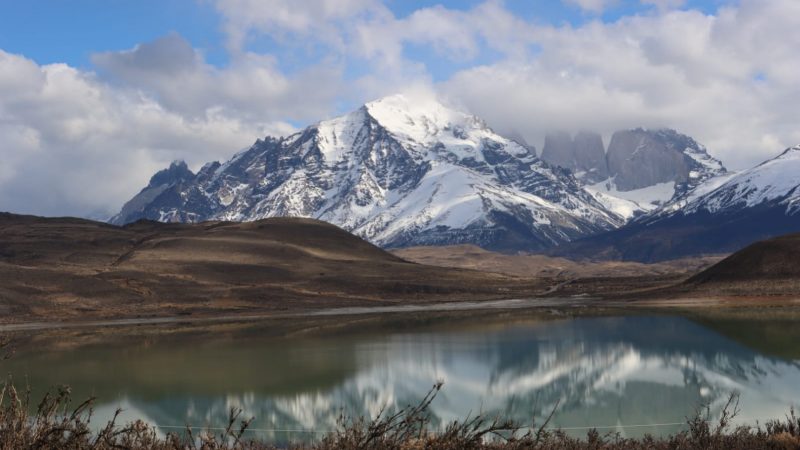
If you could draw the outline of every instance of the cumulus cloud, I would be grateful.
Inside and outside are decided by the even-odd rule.
[[[223,68],[212,66],[182,36],[171,34],[154,41],[141,44],[129,50],[96,54],[91,58],[99,73],[82,71],[64,64],[39,65],[23,56],[0,52],[0,149],[5,159],[0,174],[0,209],[48,215],[74,215],[99,217],[113,213],[145,184],[153,173],[176,159],[185,159],[195,169],[207,161],[224,159],[264,135],[287,135],[296,129],[291,123],[313,122],[331,114],[342,88],[340,67],[328,64],[317,64],[290,76],[278,70],[273,56],[240,52]]]
[[[216,7],[223,16],[233,53],[243,52],[249,38],[266,36],[300,52],[306,47],[326,49],[328,58],[350,67],[359,67],[360,76],[349,81],[348,86],[339,90],[340,95],[353,103],[367,101],[377,97],[433,84],[426,62],[407,57],[408,46],[426,49],[442,60],[466,64],[487,50],[501,54],[522,57],[528,52],[531,41],[531,27],[508,11],[501,0],[489,0],[466,10],[449,9],[442,6],[423,7],[415,10],[405,17],[397,17],[379,0],[315,0],[307,2],[278,1],[269,3],[245,0],[216,0]]]
[[[437,55],[453,61],[467,61],[479,55],[484,47],[505,55],[521,56],[525,54],[533,36],[531,27],[504,8],[502,2],[488,1],[466,11],[448,9],[440,6],[419,9],[408,16],[400,19],[384,15],[374,19],[356,24],[352,46],[359,56],[378,61],[392,68],[405,64],[404,49],[409,44],[426,46],[434,51]]]
[[[0,175],[0,205],[3,210],[35,214],[92,216],[113,213],[124,201],[144,185],[154,172],[176,158],[187,159],[196,166],[206,161],[226,157],[263,134],[284,134],[292,129],[289,124],[278,122],[251,123],[228,116],[218,109],[210,108],[202,114],[189,117],[171,111],[140,91],[114,88],[99,80],[94,74],[83,72],[63,64],[39,65],[24,57],[0,51],[0,151],[4,159]]]
[[[0,150],[5,162],[0,168],[0,209],[41,214],[89,215],[97,211],[111,213],[143,186],[151,174],[174,159],[185,159],[196,168],[206,161],[225,158],[264,134],[282,135],[293,131],[293,124],[313,122],[340,113],[341,103],[355,104],[398,91],[434,89],[439,95],[485,118],[498,132],[517,132],[539,148],[548,129],[594,129],[608,136],[616,129],[635,127],[673,127],[698,139],[731,168],[744,168],[776,154],[785,146],[800,143],[795,108],[800,102],[800,3],[795,0],[743,0],[710,14],[684,8],[683,0],[641,0],[639,13],[608,23],[592,19],[577,25],[549,25],[516,17],[501,0],[488,0],[469,9],[420,8],[400,18],[378,0],[321,0],[297,1],[219,0],[215,2],[227,37],[230,61],[222,67],[208,63],[201,52],[176,33],[124,50],[93,55],[94,72],[59,64],[39,65],[23,56],[0,52]],[[300,69],[287,73],[278,54],[255,53],[248,42],[266,36],[279,47],[315,55]],[[565,0],[595,15],[617,4],[609,0]],[[451,74],[434,83],[430,63],[453,65]]]
[[[251,33],[310,39],[323,35],[332,53],[343,60],[365,62],[370,70],[352,83],[357,88],[348,92],[358,101],[428,83],[453,101],[486,118],[499,131],[519,133],[539,147],[548,128],[592,128],[609,135],[616,129],[642,126],[676,128],[701,140],[731,167],[744,168],[773,155],[783,147],[800,141],[792,116],[791,104],[797,104],[800,77],[797,32],[800,3],[793,0],[744,0],[710,15],[694,10],[679,10],[685,0],[639,0],[642,5],[654,7],[609,23],[593,20],[577,26],[553,26],[524,21],[511,13],[501,1],[486,1],[464,11],[439,6],[421,8],[404,17],[397,17],[377,1],[322,0],[291,6],[293,13],[269,17],[261,2],[219,0],[217,4],[230,23]],[[444,81],[433,83],[425,61],[409,57],[408,47],[425,47],[437,58],[461,64],[477,59],[482,52],[490,51],[501,56],[496,63],[478,65],[457,71]],[[615,0],[564,0],[586,11],[599,14],[620,4]]]
[[[287,44],[295,37],[300,36],[323,42],[332,47],[344,49],[348,27],[357,16],[390,15],[389,10],[377,0],[305,0],[299,2],[295,0],[272,0],[268,2],[260,0],[216,0],[216,6],[225,19],[224,27],[228,37],[228,49],[234,53],[241,51],[250,34],[263,34],[268,35]]]
[[[250,121],[291,120],[304,122],[313,121],[328,112],[342,88],[340,67],[330,64],[316,64],[300,72],[288,76],[277,69],[273,56],[243,52],[236,55],[226,67],[218,68],[206,63],[201,55],[182,36],[171,34],[157,40],[139,45],[128,51],[93,54],[92,61],[106,76],[124,86],[136,88],[154,97],[164,107],[190,117],[203,117],[210,109],[221,110],[234,117],[245,117]]]
[[[543,27],[536,30],[536,40],[542,51],[533,58],[473,68],[458,73],[441,86],[449,95],[461,98],[465,104],[500,129],[517,130],[529,141],[541,143],[543,133],[550,128],[594,128],[608,135],[615,129],[640,126],[677,128],[706,143],[713,153],[735,168],[747,167],[775,154],[784,147],[800,141],[794,108],[800,101],[799,36],[791,31],[798,26],[800,4],[791,0],[764,2],[751,0],[742,2],[741,6],[724,8],[714,17],[695,11],[672,11],[664,14],[629,17],[610,24],[594,22],[578,27]]]
[[[620,0],[561,0],[566,5],[577,7],[586,12],[596,14],[600,14],[620,4]],[[686,0],[640,0],[640,4],[653,6],[660,11],[664,11],[681,7],[686,4]]]

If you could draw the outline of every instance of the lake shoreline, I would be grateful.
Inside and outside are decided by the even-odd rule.
[[[768,297],[724,297],[629,299],[606,299],[584,296],[518,299],[500,299],[430,302],[419,303],[411,302],[401,304],[397,302],[386,305],[334,307],[248,313],[210,314],[206,312],[146,317],[100,318],[89,320],[35,320],[16,322],[4,322],[0,318],[0,333],[5,333],[68,329],[114,328],[177,325],[181,326],[222,323],[247,323],[276,320],[300,321],[311,318],[325,318],[394,315],[416,315],[458,313],[479,313],[497,311],[521,310],[531,312],[543,312],[550,315],[585,315],[610,314],[615,315],[638,314],[649,312],[684,315],[699,311],[706,311],[723,313],[754,308],[779,309],[800,309],[800,298]]]

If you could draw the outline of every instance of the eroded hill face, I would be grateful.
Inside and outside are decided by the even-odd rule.
[[[5,320],[113,318],[190,314],[253,313],[398,302],[500,297],[537,289],[536,283],[496,274],[424,266],[407,262],[329,224],[315,220],[279,218],[245,223],[212,222],[197,224],[166,224],[154,222],[140,222],[120,227],[79,219],[56,219],[1,214],[0,220],[0,311]]]

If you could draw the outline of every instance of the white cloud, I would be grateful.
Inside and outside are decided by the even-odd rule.
[[[516,131],[540,147],[543,133],[552,128],[593,128],[607,135],[616,129],[642,126],[675,128],[702,141],[731,168],[743,168],[774,155],[785,146],[800,143],[796,109],[800,99],[800,3],[795,0],[743,0],[710,16],[694,10],[675,10],[685,4],[677,0],[641,0],[655,7],[608,24],[593,19],[580,26],[551,26],[519,19],[499,0],[490,0],[464,11],[431,6],[398,18],[378,0],[321,0],[297,1],[217,0],[227,35],[231,62],[222,68],[207,63],[202,53],[176,34],[123,51],[94,55],[98,74],[59,64],[41,66],[22,56],[0,53],[0,209],[43,214],[87,214],[99,210],[112,212],[144,185],[153,172],[179,157],[196,167],[206,161],[223,158],[265,134],[285,134],[293,129],[286,121],[305,123],[331,116],[341,102],[356,103],[401,90],[431,88],[484,117],[500,132]],[[248,52],[248,40],[262,34],[289,50],[311,46],[316,59],[294,74],[282,71],[276,55]],[[468,67],[435,84],[427,64],[435,59]],[[586,10],[601,12],[615,2],[571,0]],[[488,51],[496,62],[475,65]],[[431,50],[419,59],[410,48]]]
[[[274,57],[245,52],[238,52],[226,68],[218,68],[206,63],[200,54],[183,38],[175,33],[156,40],[139,45],[132,50],[97,54],[92,57],[94,64],[113,80],[141,90],[157,99],[163,107],[189,117],[202,117],[210,110],[222,110],[232,117],[244,117],[252,121],[291,120],[307,122],[316,120],[330,111],[331,106],[342,89],[341,68],[332,64],[316,64],[290,77],[278,71]]]
[[[501,0],[489,0],[465,11],[436,6],[420,8],[403,18],[398,18],[378,0],[315,0],[304,2],[284,0],[265,2],[254,0],[217,0],[216,6],[225,19],[225,28],[236,52],[242,52],[248,36],[265,35],[278,40],[289,47],[320,45],[328,49],[333,58],[370,62],[372,71],[387,73],[404,69],[416,62],[408,60],[404,53],[407,45],[415,45],[431,49],[438,55],[451,61],[466,62],[476,57],[484,46],[503,54],[523,54],[531,36],[529,26],[506,9]]]
[[[345,27],[354,17],[370,14],[391,14],[378,0],[273,0],[269,1],[257,0],[216,0],[216,6],[225,19],[224,26],[228,36],[228,49],[234,53],[242,50],[250,33],[265,34],[289,44],[288,40],[295,36],[301,36],[325,42],[332,47],[343,48]]]
[[[533,36],[531,27],[504,8],[502,3],[497,1],[488,1],[466,11],[452,10],[439,6],[420,9],[404,18],[398,19],[393,16],[386,15],[356,24],[352,48],[358,56],[376,60],[389,67],[398,67],[407,62],[403,56],[404,47],[410,44],[425,46],[432,49],[437,55],[453,61],[467,61],[478,56],[484,46],[503,54],[518,56],[524,55]]]
[[[672,9],[680,8],[686,4],[686,0],[641,0],[641,4],[654,6],[660,11],[666,11]]]
[[[608,8],[617,4],[619,0],[562,0],[566,5],[576,6],[585,11],[597,14],[604,12]]]
[[[40,66],[23,56],[0,52],[0,152],[5,160],[0,175],[0,209],[40,214],[92,215],[113,213],[145,184],[153,173],[175,159],[185,159],[195,169],[207,161],[224,159],[264,135],[285,135],[295,130],[287,121],[298,123],[312,122],[329,115],[342,91],[341,68],[333,64],[320,63],[289,76],[277,69],[274,57],[246,52],[238,52],[227,67],[219,68],[206,63],[201,54],[179,35],[172,34],[126,51],[97,54],[91,58],[101,75],[58,64]]]
[[[280,122],[253,123],[231,117],[211,107],[201,115],[189,117],[170,111],[151,98],[136,90],[113,88],[98,80],[94,75],[60,64],[40,66],[26,58],[0,51],[0,153],[4,161],[0,173],[0,209],[18,212],[54,215],[88,215],[114,212],[123,202],[144,185],[153,173],[175,159],[184,158],[196,166],[206,161],[225,157],[264,134],[284,134],[292,129],[290,125]]]
[[[639,126],[672,127],[694,136],[731,167],[744,168],[776,154],[784,147],[800,142],[800,129],[797,125],[796,105],[800,104],[800,38],[795,31],[800,24],[800,3],[792,0],[757,1],[745,0],[740,6],[723,8],[716,17],[694,11],[673,11],[660,14],[628,17],[611,24],[592,22],[579,27],[536,27],[534,40],[542,51],[534,57],[507,60],[500,63],[461,71],[440,86],[450,96],[459,98],[471,109],[502,131],[518,130],[530,142],[541,146],[543,133],[550,128],[594,128],[608,135],[615,129]]]

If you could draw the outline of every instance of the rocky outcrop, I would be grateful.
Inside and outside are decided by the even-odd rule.
[[[158,202],[165,204],[169,203],[169,199],[160,197],[167,191],[176,188],[180,190],[185,184],[190,182],[195,179],[195,175],[188,167],[184,161],[175,161],[166,169],[160,171],[152,176],[147,186],[140,191],[137,195],[127,202],[124,205],[119,213],[111,219],[111,223],[121,224],[129,222],[124,218],[142,217],[146,217],[146,210],[158,207]]]
[[[595,180],[600,181],[608,178],[608,172],[604,147],[602,137],[597,133],[583,131],[576,134],[573,140],[573,145],[577,172],[584,172],[583,178],[588,182]]]
[[[639,128],[614,132],[607,154],[604,149],[601,136],[596,133],[580,132],[573,137],[563,131],[546,135],[542,158],[554,165],[570,170],[586,190],[592,193],[605,208],[628,220],[657,210],[670,203],[674,205],[686,200],[696,188],[710,179],[726,174],[726,170],[719,161],[710,156],[705,148],[689,137],[668,129],[648,130]]]
[[[621,191],[629,191],[643,188],[666,182],[674,182],[676,186],[676,194],[691,188],[708,178],[722,174],[726,171],[720,162],[710,157],[705,148],[689,137],[670,129],[648,130],[642,128],[615,132],[608,146],[607,163],[609,176],[613,178],[617,189]]]
[[[575,167],[574,155],[572,138],[570,134],[566,132],[551,132],[546,135],[542,151],[541,158],[551,164],[561,167],[569,169],[574,171]]]
[[[545,138],[545,142],[542,153],[542,159],[554,165],[568,169],[573,172],[577,179],[585,184],[593,184],[608,178],[605,154],[602,138],[599,134],[590,132],[580,132],[573,137],[568,133],[564,132],[548,133]]]

